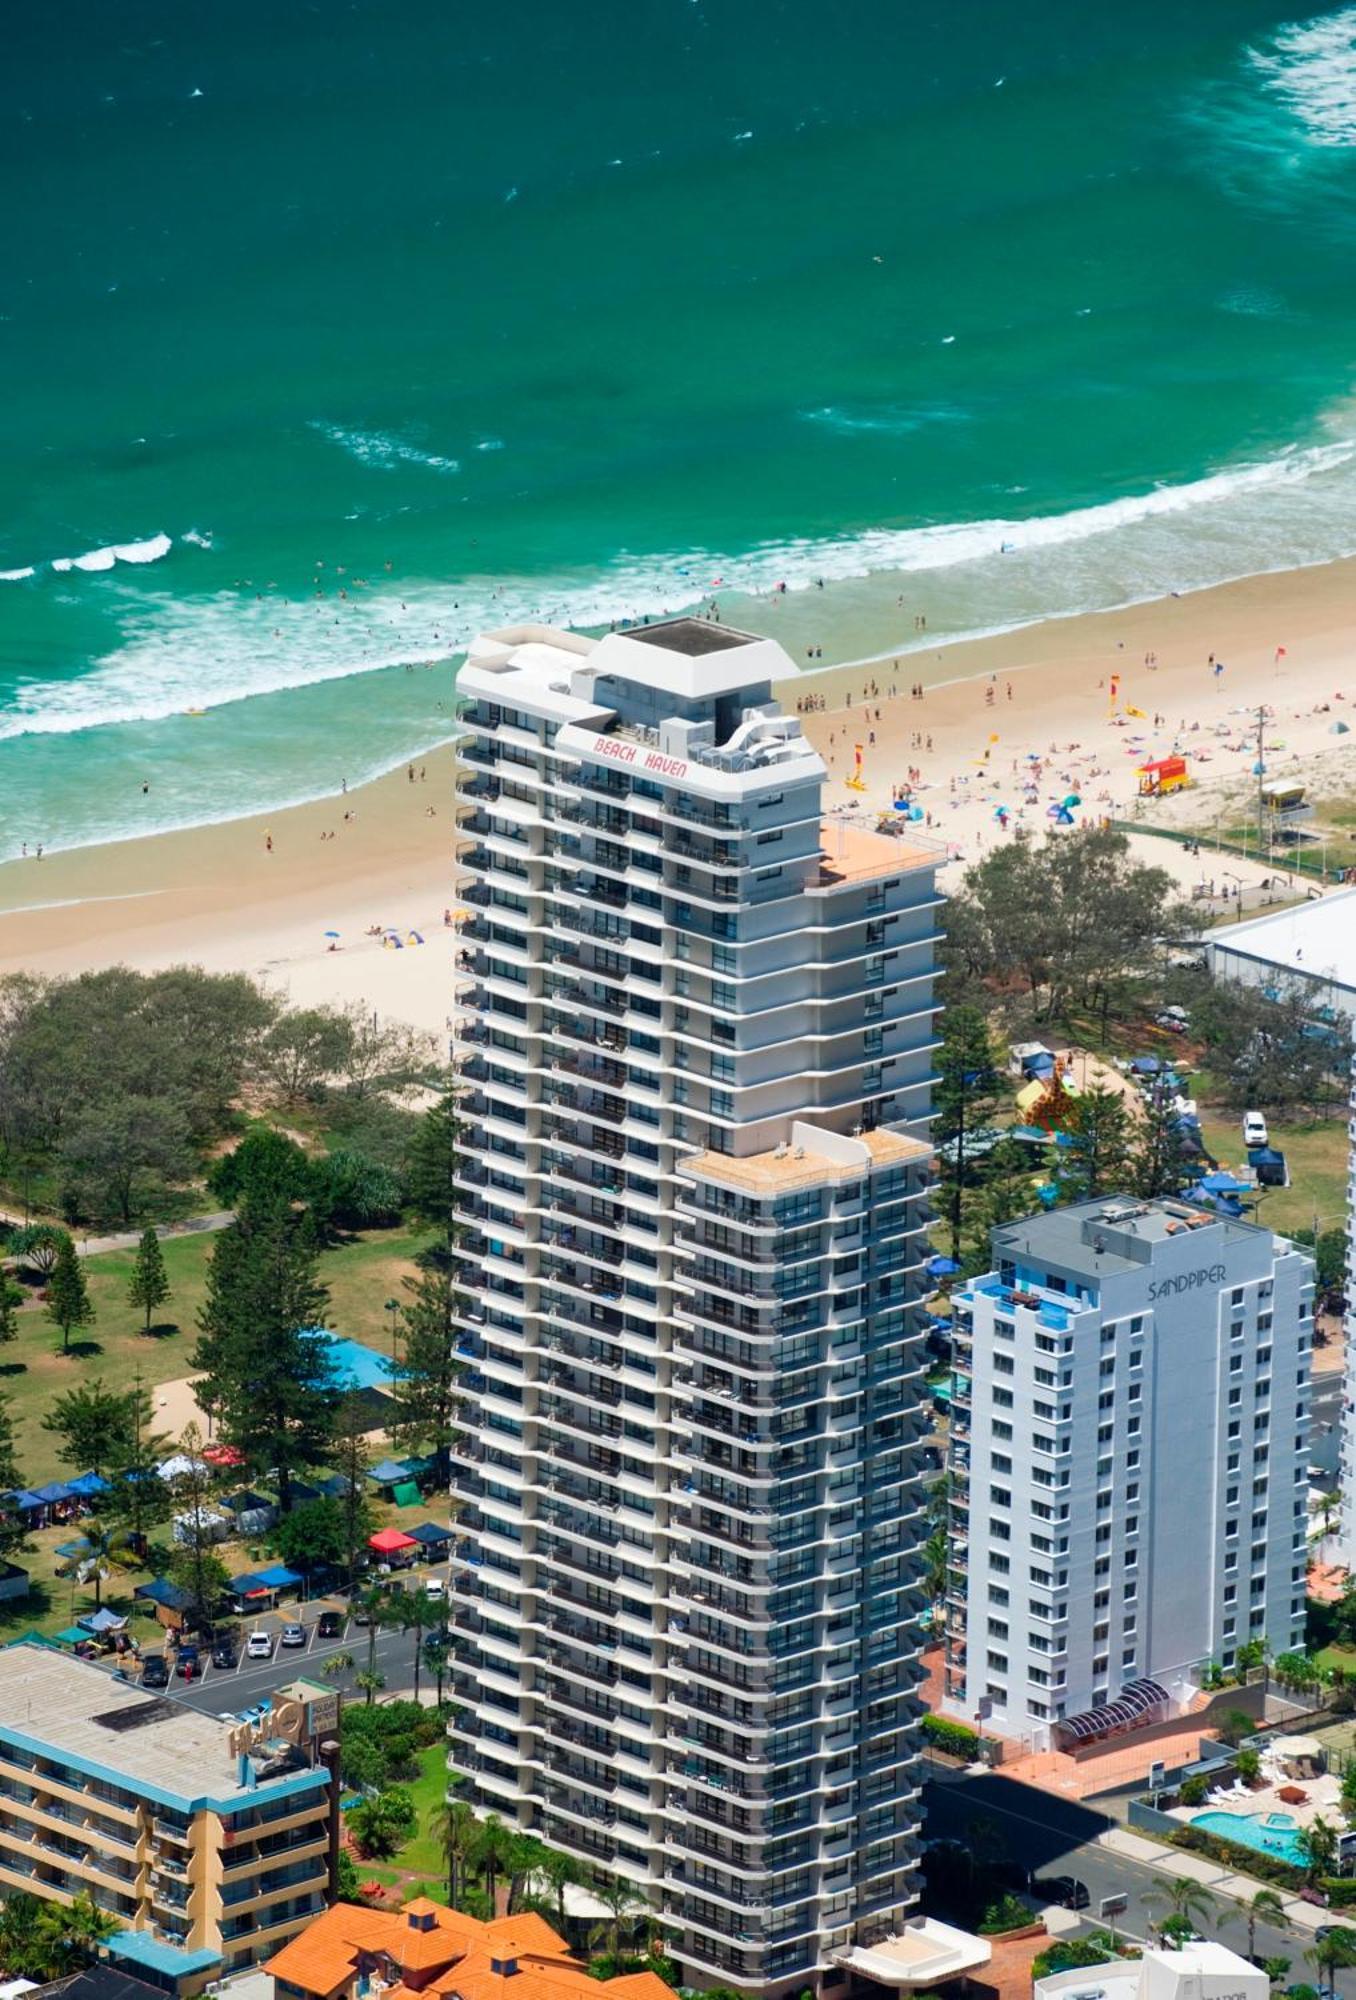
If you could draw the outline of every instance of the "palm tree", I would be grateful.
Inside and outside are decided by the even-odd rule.
[[[1356,1965],[1356,1930],[1349,1926],[1339,1925],[1331,1927],[1304,1955],[1307,1962],[1315,1967],[1319,1974],[1327,1973],[1329,1993],[1336,1999],[1336,1971]]]
[[[371,1585],[352,1601],[351,1608],[364,1614],[367,1620],[368,1648],[367,1675],[376,1676],[376,1647],[381,1628],[390,1620],[391,1604],[387,1592],[378,1585]]]
[[[1152,1909],[1161,1909],[1164,1913],[1157,1926],[1161,1937],[1164,1923],[1174,1919],[1183,1920],[1193,1926],[1213,1920],[1217,1915],[1217,1906],[1214,1900],[1199,1883],[1189,1878],[1177,1877],[1164,1888],[1151,1890],[1142,1896],[1141,1901]]]
[[[433,1833],[441,1848],[447,1864],[448,1895],[449,1907],[458,1909],[467,1874],[476,1856],[481,1827],[470,1805],[465,1800],[449,1799],[436,1812],[433,1822]]]
[[[547,1847],[538,1870],[553,1892],[558,1923],[562,1930],[566,1920],[565,1893],[566,1887],[579,1885],[584,1879],[584,1870],[572,1856]]]
[[[490,1814],[479,1825],[472,1864],[479,1869],[493,1911],[495,1905],[498,1880],[507,1870],[516,1834],[498,1815]]]
[[[355,1685],[365,1693],[365,1705],[371,1705],[376,1694],[385,1688],[386,1684],[385,1676],[376,1670],[365,1670],[355,1675]]]
[[[532,1877],[540,1872],[549,1851],[541,1840],[532,1834],[518,1834],[506,1856],[505,1865],[509,1880],[508,1914],[516,1914],[525,1907],[527,1887]]]
[[[403,1591],[400,1601],[392,1606],[391,1616],[403,1635],[413,1631],[415,1635],[413,1693],[414,1702],[419,1702],[420,1678],[424,1633],[441,1624],[443,1612],[421,1591]]]
[[[445,1676],[450,1655],[450,1648],[446,1638],[441,1635],[431,1635],[423,1645],[425,1663],[435,1674],[437,1708],[442,1709]]]
[[[1302,1829],[1298,1837],[1305,1857],[1306,1876],[1311,1883],[1332,1872],[1336,1864],[1339,1843],[1336,1830],[1320,1815],[1316,1815],[1307,1829]]]
[[[1255,1933],[1258,1922],[1262,1920],[1284,1930],[1288,1927],[1283,1900],[1274,1890],[1265,1887],[1256,1891],[1245,1907],[1248,1931],[1247,1954],[1249,1960],[1255,1962]]]
[[[354,1653],[341,1649],[330,1656],[320,1670],[325,1678],[336,1678],[344,1673],[352,1671],[356,1663]]]
[[[608,1951],[614,1958],[621,1953],[623,1935],[634,1927],[634,1921],[651,1910],[648,1900],[639,1894],[632,1884],[623,1878],[597,1877],[590,1886],[591,1892],[609,1908],[609,1918],[596,1927],[596,1933],[602,1933],[606,1938]]]
[[[116,1570],[135,1565],[136,1558],[132,1551],[131,1537],[126,1530],[106,1526],[92,1516],[81,1523],[81,1535],[75,1546],[75,1552],[56,1573],[63,1577],[73,1577],[82,1582],[92,1579],[95,1587],[96,1611],[102,1604],[102,1583]]]

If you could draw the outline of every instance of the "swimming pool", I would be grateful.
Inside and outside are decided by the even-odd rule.
[[[392,1386],[392,1365],[386,1357],[350,1339],[338,1336],[325,1329],[307,1329],[307,1337],[325,1342],[336,1386],[346,1391],[376,1389],[390,1393]]]
[[[1297,1868],[1306,1865],[1306,1852],[1297,1821],[1289,1813],[1265,1813],[1241,1814],[1225,1810],[1208,1810],[1193,1815],[1190,1825],[1244,1847],[1273,1855]]]

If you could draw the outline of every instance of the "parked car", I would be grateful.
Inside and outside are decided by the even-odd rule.
[[[169,1670],[165,1657],[160,1653],[144,1656],[140,1683],[143,1688],[162,1689],[169,1687],[170,1678]]]
[[[335,1638],[342,1635],[344,1623],[344,1613],[333,1610],[328,1610],[321,1613],[317,1621],[316,1631],[319,1638]]]
[[[1032,1884],[1032,1894],[1039,1902],[1075,1911],[1089,1908],[1090,1896],[1087,1886],[1070,1875],[1056,1876],[1036,1878]]]
[[[1244,1114],[1242,1130],[1245,1148],[1249,1150],[1268,1147],[1269,1143],[1268,1130],[1265,1118],[1259,1111],[1249,1111]]]
[[[1177,1006],[1170,1006],[1162,1010],[1153,1017],[1156,1025],[1168,1032],[1185,1033],[1189,1030],[1189,1017],[1185,1009]]]
[[[428,1599],[441,1602],[444,1598],[446,1593],[446,1587],[445,1580],[440,1575],[428,1575],[424,1581],[424,1594]]]
[[[233,1669],[237,1663],[237,1654],[234,1639],[228,1635],[220,1638],[214,1643],[211,1653],[211,1663],[213,1667],[223,1671]]]
[[[191,1681],[201,1674],[201,1663],[199,1650],[197,1645],[180,1645],[177,1656],[176,1669],[178,1676],[186,1681]]]
[[[273,1655],[273,1637],[268,1631],[257,1629],[249,1633],[246,1645],[246,1656],[251,1659],[271,1659]]]
[[[298,1623],[289,1623],[284,1625],[280,1637],[280,1645],[285,1648],[293,1648],[304,1647],[307,1643],[307,1636],[304,1626]]]

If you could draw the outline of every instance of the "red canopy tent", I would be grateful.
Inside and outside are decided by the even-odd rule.
[[[394,1527],[387,1527],[369,1536],[369,1547],[379,1554],[389,1555],[419,1547],[415,1538]]]

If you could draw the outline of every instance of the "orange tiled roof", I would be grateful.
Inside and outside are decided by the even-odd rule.
[[[331,1995],[350,1982],[360,1955],[381,1953],[408,1975],[438,1973],[435,1979],[417,1979],[422,1994],[461,1994],[464,2000],[558,2000],[598,2000],[596,1985],[549,1924],[535,1911],[484,1922],[419,1897],[401,1910],[374,1910],[342,1902],[325,1911],[268,1961],[265,1970],[312,1994]],[[630,1979],[628,2000],[667,2000],[667,1989],[651,1975],[639,1975],[652,1982],[642,1990]],[[510,1957],[518,1961],[518,1971],[510,1976],[490,1969]],[[387,2000],[406,2000],[407,1986],[392,1989]],[[428,1929],[412,1925],[410,1916],[434,1919]]]

